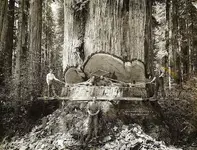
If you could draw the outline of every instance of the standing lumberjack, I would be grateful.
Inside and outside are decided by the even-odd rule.
[[[93,136],[97,137],[98,135],[98,115],[100,111],[100,108],[98,102],[96,102],[96,97],[93,97],[93,101],[89,102],[87,106],[87,110],[89,115],[88,126],[88,135],[86,139],[86,143],[87,142],[90,140],[91,136]]]
[[[154,98],[157,99],[159,89],[161,86],[161,90],[162,96],[165,100],[164,82],[164,75],[165,71],[164,67],[163,67],[158,63],[157,62],[155,72],[155,76],[150,83],[154,82],[155,81],[156,81],[154,94]]]
[[[48,97],[50,97],[50,92],[52,89],[53,95],[53,96],[57,96],[56,92],[55,91],[54,84],[54,80],[58,81],[62,83],[65,83],[56,78],[54,74],[53,73],[53,69],[50,69],[50,71],[47,75],[46,77],[46,81],[48,86]]]

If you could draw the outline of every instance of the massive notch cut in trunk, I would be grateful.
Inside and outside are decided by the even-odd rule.
[[[110,76],[111,79],[113,75],[113,78],[123,82],[133,83],[134,82],[141,83],[145,82],[145,71],[143,62],[139,61],[141,60],[135,60],[137,59],[127,62],[125,62],[121,59],[110,54],[101,53],[97,53],[89,57],[85,62],[83,66],[83,70],[88,79],[89,78],[95,74],[98,76],[102,76],[102,72],[100,75],[98,71],[105,72],[111,75]],[[65,71],[65,79],[66,83],[78,83],[83,81],[83,80],[82,76],[78,72],[76,68],[72,67]]]
[[[144,64],[141,61],[137,60],[133,60],[130,62],[125,62],[120,59],[109,54],[99,53],[98,53],[89,58],[87,62],[85,62],[84,69],[84,71],[88,76],[89,77],[95,72],[99,70],[103,70],[108,72],[112,74],[116,77],[116,79],[120,81],[127,82],[131,83],[135,81],[136,82],[144,82],[145,78],[144,68]]]

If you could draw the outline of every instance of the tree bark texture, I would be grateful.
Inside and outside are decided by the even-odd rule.
[[[5,76],[4,73],[4,56],[6,55],[4,55],[6,44],[7,31],[8,27],[7,29],[8,23],[7,13],[8,7],[8,2],[7,0],[3,0],[1,1],[0,2],[0,65],[1,63],[0,68],[0,83],[2,83],[2,80],[3,82]]]
[[[171,74],[172,76],[171,67],[172,66],[171,62],[172,64],[171,59],[173,58],[172,43],[172,0],[167,0],[166,3],[166,12],[167,28],[168,26],[167,33],[168,31],[167,36],[167,43],[166,45],[168,53],[168,74],[169,72],[168,81],[169,89],[171,89],[171,76],[172,78]]]
[[[4,26],[7,13],[7,10],[8,0],[1,0],[0,3],[0,37],[2,33],[2,31]]]
[[[173,55],[173,66],[172,71],[175,72],[175,80],[177,83],[181,83],[181,59],[182,55],[181,57],[180,44],[180,36],[179,25],[180,27],[179,22],[180,17],[178,1],[177,0],[173,0],[175,1],[172,1],[172,41],[173,45],[172,43]]]
[[[2,12],[2,15],[0,19],[1,19],[1,23],[0,30],[1,28],[0,33],[0,40],[1,46],[0,48],[2,49],[0,49],[2,53],[3,54],[4,54],[4,50],[6,45],[7,29],[8,29],[8,13],[7,15],[8,9],[8,4],[7,0],[5,0],[4,3],[2,1],[3,5],[2,8],[4,12]]]
[[[14,29],[14,14],[15,4],[15,0],[9,0],[8,9],[8,13],[7,20],[8,18],[7,31],[5,44],[4,55],[5,55],[4,60],[4,69],[5,77],[11,77],[12,73],[12,57],[13,45]]]
[[[153,61],[154,57],[153,48],[153,44],[152,40],[153,36],[152,33],[153,35],[152,27],[153,29],[152,10],[152,1],[147,0],[146,2],[147,4],[146,14],[146,18],[145,35],[145,44],[144,42],[145,48],[144,46],[145,50],[145,56],[144,58],[145,62],[145,66],[146,72],[145,70],[146,76],[147,79],[151,74],[153,77],[154,72],[153,74]]]
[[[25,0],[20,0],[19,11],[18,32],[17,41],[16,54],[15,63],[16,61],[15,70],[15,75],[14,73],[15,78],[15,82],[16,86],[15,91],[16,97],[20,98],[26,96],[22,96],[22,93],[25,95],[27,88],[27,79],[25,78],[27,75],[27,15],[25,12],[29,9],[27,8],[28,2]],[[22,90],[23,92],[21,92]]]
[[[162,60],[162,59],[166,54],[166,34],[165,36],[166,28],[166,3],[164,2],[155,2],[155,4],[153,6],[153,16],[155,20],[156,24],[155,28],[153,28],[154,40],[154,52],[156,55],[156,59],[160,61]]]
[[[73,0],[64,0],[65,12],[64,44],[63,59],[63,70],[69,66],[75,66],[84,62],[81,54],[85,59],[89,56],[96,52],[103,52],[115,55],[127,61],[134,59],[138,59],[144,62],[144,43],[146,15],[146,0],[99,0],[89,1],[83,11],[79,11],[78,13],[86,14],[83,19],[77,19],[80,15],[74,10],[72,6],[74,5]],[[83,47],[83,51],[78,49],[78,47]],[[82,26],[79,25],[82,24]]]
[[[42,85],[40,84],[41,78],[40,80],[41,74],[41,42],[42,24],[42,1],[38,0],[31,0],[30,5],[30,39],[29,58],[29,80],[29,90],[30,94],[32,97],[33,98],[39,95],[40,95]]]

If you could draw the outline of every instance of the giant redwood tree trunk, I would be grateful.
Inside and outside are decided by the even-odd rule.
[[[76,3],[75,1],[71,0],[65,0],[64,3],[65,11],[64,9],[65,19],[64,41],[63,62],[63,67],[64,69],[69,66],[75,66],[83,63],[83,56],[86,60],[86,58],[96,52],[102,52],[111,54],[121,58],[127,61],[134,59],[138,59],[144,62],[144,39],[146,15],[146,0],[97,0],[91,1],[83,0],[83,2]]]
[[[42,1],[38,0],[31,0],[30,5],[30,38],[29,57],[29,90],[30,94],[32,97],[33,98],[39,95],[40,95],[41,89],[40,79],[41,75],[41,42],[42,24]]]

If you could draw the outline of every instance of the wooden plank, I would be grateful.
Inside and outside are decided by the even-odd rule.
[[[143,101],[148,99],[144,99],[139,97],[118,97],[114,98],[106,97],[97,97],[97,101],[123,101],[121,100],[130,101]],[[83,98],[78,98],[62,97],[38,97],[38,100],[63,100],[78,101],[91,101],[92,99],[91,97]]]
[[[39,97],[36,99],[41,100],[69,100],[69,98],[67,97]]]
[[[112,99],[115,100],[119,100],[132,101],[143,101],[143,98],[139,97],[119,97]]]
[[[143,101],[143,99],[138,97],[118,97],[114,98],[106,97],[97,97],[97,101],[119,101],[123,100],[128,101]],[[69,100],[74,101],[90,101],[93,99],[89,98],[72,98]]]

